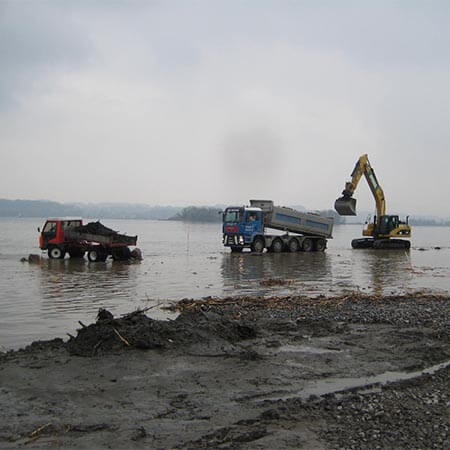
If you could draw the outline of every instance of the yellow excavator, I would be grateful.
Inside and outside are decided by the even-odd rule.
[[[376,203],[376,214],[372,223],[368,223],[366,228],[363,231],[363,235],[368,237],[352,240],[352,248],[398,249],[410,249],[410,241],[403,239],[411,237],[411,228],[408,223],[408,216],[404,222],[400,221],[398,215],[386,215],[386,202],[383,190],[379,184],[374,171],[369,162],[367,154],[363,154],[359,159],[351,175],[351,181],[346,183],[342,196],[335,201],[335,209],[339,215],[347,216],[356,215],[356,200],[353,195],[363,174],[367,181]]]

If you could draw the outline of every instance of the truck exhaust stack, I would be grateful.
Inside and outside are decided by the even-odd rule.
[[[341,197],[336,200],[335,203],[334,207],[338,214],[342,216],[355,216],[356,214],[356,199],[351,197]]]

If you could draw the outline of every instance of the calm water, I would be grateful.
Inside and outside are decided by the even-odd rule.
[[[78,326],[78,319],[88,324],[95,319],[98,308],[103,307],[117,314],[181,299],[245,294],[276,295],[288,294],[335,295],[348,291],[360,290],[364,292],[393,293],[423,290],[446,292],[450,291],[450,228],[426,227],[414,227],[411,252],[391,251],[351,250],[350,239],[361,236],[362,226],[345,226],[335,227],[334,237],[325,253],[267,254],[230,254],[229,250],[222,247],[220,224],[196,225],[173,222],[127,220],[102,220],[106,226],[131,235],[138,235],[138,246],[143,251],[144,261],[137,263],[124,263],[109,261],[105,263],[90,263],[86,260],[49,260],[45,257],[41,264],[21,263],[20,258],[31,253],[39,253],[37,227],[43,225],[43,219],[0,219],[0,350],[19,347],[39,338],[64,337],[66,332],[73,333]],[[270,278],[281,278],[290,281],[284,286],[262,287],[259,281]],[[156,306],[149,312],[153,317],[162,318],[169,315]]]

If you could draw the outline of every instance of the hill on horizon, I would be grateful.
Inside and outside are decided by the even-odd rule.
[[[55,217],[76,216],[84,218],[111,219],[174,220],[201,221],[201,218],[210,217],[207,221],[211,221],[213,216],[220,221],[219,215],[216,216],[218,210],[224,209],[226,205],[194,206],[152,206],[144,204],[121,203],[63,203],[47,200],[19,200],[0,199],[0,217]],[[437,216],[411,215],[409,221],[411,225],[450,226],[450,219]],[[364,223],[369,214],[368,212],[360,212],[356,217],[341,217],[333,210],[316,211],[335,218],[335,223]],[[286,205],[301,211],[308,210],[301,205]],[[199,216],[194,220],[192,215]]]

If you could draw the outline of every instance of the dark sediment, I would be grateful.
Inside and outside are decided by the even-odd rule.
[[[34,343],[23,350],[0,355],[0,448],[61,446],[67,448],[437,448],[449,448],[449,367],[444,365],[433,373],[401,381],[402,375],[450,360],[450,299],[442,296],[416,295],[389,297],[351,295],[335,298],[308,298],[296,297],[207,299],[200,301],[184,300],[171,307],[181,314],[174,320],[164,322],[153,320],[143,312],[135,312],[115,319],[109,311],[101,310],[95,323],[80,328],[66,343],[60,339]],[[364,386],[364,380],[379,374],[387,374],[386,383]],[[401,372],[389,380],[390,372]]]
[[[118,232],[107,227],[103,225],[100,221],[95,221],[97,222],[91,222],[84,225],[82,225],[78,227],[74,227],[73,230],[82,233],[87,233],[100,235],[107,236],[112,236],[118,234]]]
[[[85,233],[94,235],[98,235],[107,237],[111,237],[114,243],[122,243],[131,245],[135,245],[137,238],[136,236],[129,236],[120,234],[116,231],[109,228],[103,225],[99,220],[95,222],[91,222],[77,227],[75,227],[70,230],[79,233]]]
[[[76,337],[70,338],[66,345],[69,354],[81,356],[90,356],[123,350],[127,348],[146,349],[166,349],[183,346],[185,348],[207,342],[209,348],[213,345],[231,349],[232,344],[247,338],[255,337],[255,331],[252,327],[237,321],[212,312],[206,312],[199,309],[183,312],[175,320],[167,321],[153,320],[140,311],[129,314],[121,318],[114,319],[111,313],[100,309],[96,323],[79,329]]]

